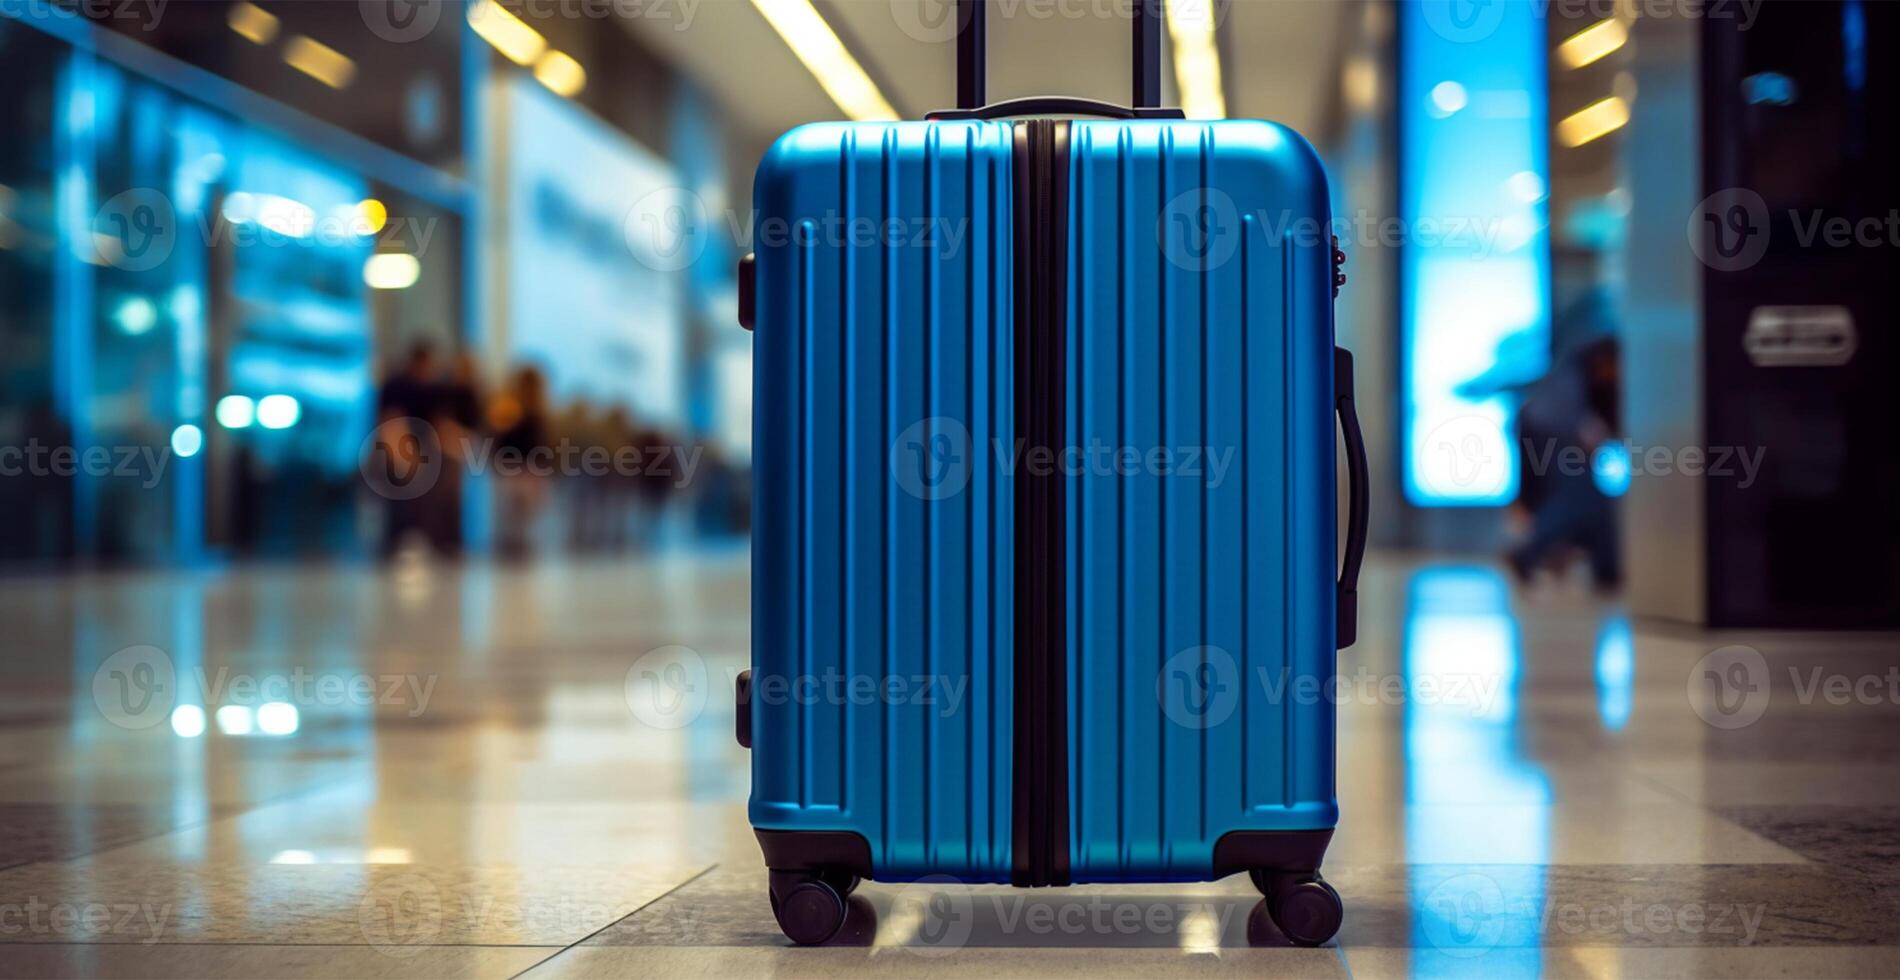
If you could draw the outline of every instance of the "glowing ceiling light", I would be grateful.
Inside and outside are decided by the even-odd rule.
[[[1576,33],[1559,44],[1556,50],[1557,59],[1567,68],[1576,69],[1593,63],[1623,47],[1628,39],[1628,28],[1616,18],[1599,22]]]
[[[248,706],[229,704],[218,707],[214,715],[217,726],[221,733],[232,736],[245,736],[251,734],[254,728],[252,711]]]
[[[1221,67],[1216,41],[1215,5],[1213,0],[1181,0],[1165,6],[1169,29],[1172,36],[1174,64],[1181,105],[1185,115],[1191,119],[1220,119],[1226,116]]]
[[[233,224],[244,224],[255,220],[257,206],[255,198],[250,192],[236,191],[225,196],[220,212],[224,220]]]
[[[1506,183],[1514,198],[1525,204],[1534,204],[1544,199],[1548,195],[1544,179],[1537,172],[1525,170],[1512,175]]]
[[[128,335],[137,336],[149,332],[158,321],[158,311],[156,305],[148,298],[141,296],[130,296],[123,300],[114,311],[113,318],[122,332]]]
[[[279,18],[254,4],[241,0],[231,7],[227,15],[227,23],[231,30],[257,45],[268,45],[278,34],[280,26]]]
[[[299,710],[292,704],[280,701],[267,703],[257,708],[256,717],[258,726],[262,733],[275,736],[280,736],[294,733],[298,730],[300,722]]]
[[[273,394],[264,397],[257,402],[255,415],[257,423],[264,428],[276,430],[288,428],[296,423],[300,417],[301,407],[296,398],[287,394]]]
[[[415,256],[405,253],[378,253],[370,256],[365,262],[363,276],[365,284],[374,289],[405,289],[419,281],[420,269],[419,261]]]
[[[479,0],[469,6],[466,16],[467,22],[476,33],[507,58],[524,67],[532,66],[548,47],[546,39],[537,31],[515,16],[493,0]]]
[[[340,52],[306,36],[298,35],[286,42],[283,53],[284,60],[294,68],[334,89],[346,88],[354,78],[356,66],[353,60]]]
[[[1430,91],[1431,106],[1430,113],[1438,118],[1445,118],[1462,110],[1469,104],[1469,93],[1459,82],[1446,80],[1437,84]]]
[[[254,197],[254,220],[260,225],[274,232],[291,237],[300,238],[309,237],[315,229],[316,215],[314,209],[299,201],[273,194],[261,194]]]
[[[203,429],[194,424],[186,423],[175,427],[170,438],[170,445],[174,453],[183,458],[193,457],[202,450],[204,439]]]
[[[201,736],[206,728],[206,717],[202,708],[194,704],[181,704],[174,708],[170,716],[170,725],[176,735],[185,738],[195,738]]]
[[[1621,128],[1629,121],[1630,113],[1628,103],[1620,97],[1612,96],[1591,104],[1563,119],[1557,124],[1557,134],[1561,142],[1567,147],[1579,147]]]
[[[755,6],[813,75],[825,91],[850,119],[858,121],[898,120],[899,115],[809,0],[752,0]]]
[[[249,427],[255,419],[255,403],[249,396],[232,394],[222,397],[215,406],[214,415],[220,425],[228,429],[240,429]]]
[[[355,206],[354,227],[364,235],[372,235],[381,231],[387,225],[388,213],[386,205],[378,199],[366,198]]]
[[[536,79],[556,94],[570,98],[579,94],[585,87],[587,79],[585,70],[576,59],[565,53],[557,50],[549,50],[535,63],[533,74]]]

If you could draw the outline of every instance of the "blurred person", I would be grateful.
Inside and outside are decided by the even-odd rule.
[[[603,451],[611,456],[620,435],[611,424],[611,412],[602,411],[583,397],[570,403],[559,415],[556,441],[571,454],[568,458],[579,468],[565,473],[561,485],[567,548],[577,554],[601,550],[609,544],[608,523],[611,518],[610,473],[601,471],[597,465]]]
[[[494,434],[496,458],[507,460],[507,465],[497,467],[499,511],[497,543],[500,558],[516,562],[531,556],[533,533],[544,505],[548,489],[548,475],[538,471],[548,462],[541,458],[549,444],[550,419],[548,412],[545,377],[536,366],[524,365],[516,368],[489,409],[488,424]]]
[[[427,341],[413,344],[399,367],[388,372],[377,395],[376,431],[377,447],[393,481],[406,480],[426,463],[426,453],[441,452],[442,441],[432,422],[439,417],[443,390],[436,377],[433,347]],[[386,499],[384,523],[379,555],[386,560],[392,557],[415,532],[431,538],[430,514],[432,494],[425,493],[411,499]]]
[[[465,545],[464,522],[464,489],[468,468],[467,456],[480,435],[483,422],[478,366],[472,353],[464,349],[451,360],[448,376],[438,386],[430,418],[440,441],[445,461],[436,483],[424,497],[428,502],[424,519],[429,539],[438,552],[449,557],[460,557]]]
[[[1600,336],[1585,341],[1559,360],[1548,374],[1531,388],[1518,414],[1521,475],[1518,507],[1526,527],[1525,539],[1506,556],[1520,583],[1530,583],[1542,568],[1561,568],[1576,548],[1587,556],[1594,584],[1600,591],[1614,588],[1621,579],[1620,553],[1614,500],[1599,487],[1595,471],[1598,449],[1620,437],[1620,348],[1614,337]],[[1559,463],[1567,452],[1574,458],[1579,451],[1588,464],[1580,472]]]

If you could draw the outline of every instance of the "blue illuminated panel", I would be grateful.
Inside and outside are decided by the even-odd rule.
[[[1544,373],[1549,356],[1545,30],[1538,4],[1493,0],[1418,0],[1401,4],[1399,103],[1401,161],[1399,211],[1406,233],[1401,259],[1405,490],[1410,501],[1420,506],[1493,506],[1514,500],[1518,481],[1511,389]]]

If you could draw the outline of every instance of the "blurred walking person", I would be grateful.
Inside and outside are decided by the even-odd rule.
[[[1528,517],[1525,539],[1505,556],[1520,583],[1531,583],[1542,568],[1561,570],[1575,549],[1587,557],[1594,586],[1603,592],[1614,588],[1622,579],[1615,501],[1596,480],[1597,452],[1620,438],[1619,383],[1619,344],[1606,336],[1589,342],[1561,359],[1532,390],[1518,414],[1518,432],[1523,470],[1519,503]],[[1550,463],[1573,451],[1591,463],[1584,472],[1569,472]],[[1544,460],[1542,472],[1533,462]]]
[[[424,519],[431,544],[445,557],[460,558],[465,545],[464,515],[464,490],[468,469],[467,457],[481,433],[483,421],[478,367],[472,354],[464,349],[452,360],[448,377],[438,387],[431,422],[439,439],[444,458],[443,466],[436,483],[424,497],[428,504]]]
[[[435,376],[434,352],[430,345],[424,341],[411,347],[401,366],[388,372],[378,393],[376,420],[377,452],[393,487],[417,478],[430,463],[430,454],[440,456],[442,443],[432,421],[438,416],[442,389]],[[415,496],[387,499],[379,555],[385,560],[394,556],[412,534],[430,535],[431,492]]]
[[[503,390],[490,406],[489,425],[495,436],[495,458],[507,464],[496,466],[500,516],[497,537],[498,555],[505,560],[518,561],[531,556],[534,532],[546,500],[550,474],[535,471],[548,464],[541,451],[548,446],[549,417],[544,374],[533,365],[524,365],[514,370]]]

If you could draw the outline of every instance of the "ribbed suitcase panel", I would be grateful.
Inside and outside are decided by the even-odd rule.
[[[1330,679],[1333,670],[1334,436],[1331,402],[1331,250],[1323,246],[1328,211],[1323,174],[1309,146],[1289,129],[1258,122],[1132,124],[1076,123],[1072,167],[1069,427],[1081,464],[1069,480],[1071,857],[1074,880],[1188,880],[1210,875],[1214,845],[1226,831],[1317,829],[1334,825],[1333,704],[1298,687],[1298,678]],[[1297,243],[1283,238],[1300,218],[1316,222]],[[1180,237],[1201,232],[1205,206],[1214,240]]]
[[[1010,870],[1012,521],[1013,484],[994,448],[1012,446],[1010,128],[1004,123],[900,125],[819,124],[792,131],[769,152],[756,183],[758,296],[755,342],[754,713],[752,823],[773,830],[856,830],[870,843],[878,877],[892,880],[940,872],[971,880],[1003,880]],[[813,678],[818,696],[773,699],[768,677]],[[777,227],[806,232],[774,240]]]

